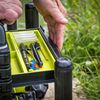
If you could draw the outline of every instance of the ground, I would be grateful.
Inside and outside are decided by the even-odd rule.
[[[77,85],[79,84],[79,81],[77,79],[73,79],[73,100],[86,100],[86,97],[83,91],[82,90],[81,86]],[[49,86],[49,88],[44,99],[42,100],[54,100],[54,83],[50,83]],[[79,94],[79,95],[78,96],[78,94]]]

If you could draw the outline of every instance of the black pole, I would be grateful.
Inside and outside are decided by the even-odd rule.
[[[70,61],[71,60],[68,60],[64,58],[58,58],[56,62],[55,63],[55,74],[54,72],[55,76],[55,100],[72,100],[72,65]]]
[[[38,28],[39,26],[39,19],[38,12],[33,3],[29,3],[25,5],[25,15],[26,25],[26,29],[31,28]]]
[[[10,52],[6,39],[6,33],[4,27],[2,23],[0,23],[0,100],[12,100],[12,93],[11,95],[12,89],[12,80],[11,75],[10,60]]]
[[[11,25],[7,25],[7,29],[8,31],[11,30],[17,30],[17,20],[15,23]]]

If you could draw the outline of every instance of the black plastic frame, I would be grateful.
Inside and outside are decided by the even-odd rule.
[[[47,83],[54,82],[54,71],[45,71],[43,72],[32,73],[28,73],[17,75],[13,75],[12,78],[13,81],[12,84],[13,87],[24,86],[29,86],[34,84]]]

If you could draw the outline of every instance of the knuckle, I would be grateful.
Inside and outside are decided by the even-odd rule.
[[[14,10],[10,9],[8,9],[7,11],[6,9],[5,18],[5,19],[9,21],[13,21],[17,19],[18,15]]]

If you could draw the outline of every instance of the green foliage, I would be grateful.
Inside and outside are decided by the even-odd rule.
[[[65,37],[63,51],[62,49],[62,54],[68,57],[72,60],[73,66],[73,76],[78,78],[81,82],[82,87],[83,85],[84,90],[87,95],[88,100],[99,100],[100,98],[100,5],[99,0],[67,0],[66,1],[65,5],[68,11],[68,16],[69,22],[67,26],[66,27]]]

